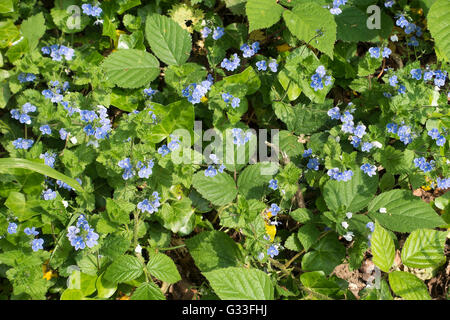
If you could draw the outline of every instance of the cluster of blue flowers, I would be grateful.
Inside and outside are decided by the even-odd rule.
[[[212,177],[216,176],[218,172],[222,173],[225,168],[226,167],[222,164],[221,163],[219,167],[219,161],[218,157],[214,154],[210,154],[209,157],[212,161],[214,165],[210,164],[203,174],[208,177]]]
[[[259,42],[255,42],[250,46],[247,44],[243,44],[240,48],[240,49],[243,53],[242,56],[245,58],[249,58],[255,55],[259,50],[260,49]]]
[[[104,139],[108,137],[109,133],[112,129],[111,121],[108,117],[107,110],[104,106],[98,105],[97,108],[98,116],[95,111],[87,110],[79,110],[81,121],[88,123],[83,129],[87,136],[91,136],[95,137],[95,139],[99,140]]]
[[[436,181],[437,181],[437,188],[440,188],[446,190],[444,189],[449,189],[450,187],[450,178],[448,178],[442,179],[438,177]]]
[[[227,102],[227,104],[231,102],[231,107],[234,109],[238,107],[239,107],[240,103],[240,98],[234,97],[231,94],[227,93],[223,93],[222,95],[222,99],[223,99],[226,104]]]
[[[41,50],[44,55],[50,55],[51,59],[55,61],[61,61],[63,56],[66,60],[72,60],[75,54],[75,53],[74,49],[67,47],[63,45],[54,44],[49,47],[47,46],[42,47]]]
[[[69,191],[73,191],[75,189],[71,187],[71,186],[60,180],[57,180],[56,183],[59,188],[61,188],[65,189]],[[74,179],[78,181],[80,185],[82,184],[80,179],[78,178]]]
[[[314,75],[312,75],[311,79],[312,81],[310,85],[314,90],[314,91],[321,90],[326,86],[330,85],[332,81],[330,80],[332,80],[331,76],[327,76],[326,73],[325,67],[321,65],[316,70]]]
[[[327,171],[328,177],[329,175],[332,180],[343,181],[350,181],[353,175],[353,171],[351,170],[344,170],[343,172],[339,171],[339,168],[332,168],[334,169],[330,169]]]
[[[371,57],[377,59],[380,57],[380,52],[383,59],[384,58],[389,58],[389,57],[392,52],[390,48],[386,47],[382,48],[384,49],[382,51],[381,48],[377,47],[370,47],[368,51]]]
[[[434,165],[435,161],[433,160],[432,160],[429,162],[428,163],[424,157],[420,157],[422,158],[415,158],[414,161],[414,165],[420,169],[425,173],[430,171],[434,169]]]
[[[360,168],[364,173],[371,177],[371,176],[376,175],[376,171],[377,167],[374,165],[368,164],[370,163],[364,163]]]
[[[7,232],[10,234],[14,234],[17,233],[17,227],[18,227],[16,223],[12,222],[10,222],[7,228]]]
[[[12,119],[19,120],[20,123],[25,124],[31,124],[31,117],[27,114],[33,112],[37,110],[36,106],[32,105],[32,104],[28,102],[21,106],[21,112],[17,109],[13,109],[10,111]]]
[[[268,248],[267,253],[267,255],[271,257],[272,258],[278,255],[279,253],[278,246],[276,245],[272,245]]]
[[[233,139],[233,143],[236,145],[244,145],[249,141],[253,134],[249,131],[245,133],[244,132],[241,128],[233,128],[232,131]]]
[[[319,160],[316,158],[311,157],[308,161],[307,166],[307,168],[312,170],[317,171],[319,168]],[[304,151],[302,157],[305,158],[310,157],[312,154],[312,149],[310,148],[305,150]]]
[[[268,65],[272,72],[277,72],[278,65],[275,59],[271,59],[271,61],[267,66],[267,61],[265,60],[261,60],[257,62],[256,61],[256,66],[259,71],[266,71]]]
[[[438,129],[434,128],[429,131],[428,132],[428,136],[429,136],[434,140],[436,140],[436,145],[441,147],[444,146],[445,142],[446,142],[446,138],[442,135],[440,133]]]
[[[207,79],[203,81],[199,84],[195,83],[192,83],[182,90],[182,96],[187,97],[189,102],[195,105],[196,104],[200,103],[202,98],[205,96],[210,89],[212,85],[214,80],[211,74],[208,74]]]
[[[158,193],[156,191],[152,193],[153,200],[145,199],[142,201],[138,203],[137,208],[141,210],[143,212],[148,212],[151,214],[158,211],[158,209],[161,205],[160,200],[161,199]]]
[[[334,7],[330,8],[330,13],[334,15],[338,15],[342,13],[342,10],[340,8],[341,5],[345,5],[347,1],[348,0],[333,0],[333,6]]]
[[[42,91],[42,95],[47,99],[49,99],[54,103],[60,103],[62,102],[64,97],[63,94],[65,92],[70,88],[69,84],[66,80],[62,85],[56,80],[54,81],[50,81],[50,88],[52,89],[46,89]]]
[[[43,249],[43,245],[44,241],[45,240],[37,238],[39,239],[33,239],[31,242],[31,246],[32,250],[36,252],[37,251]],[[39,233],[40,232],[36,231],[35,227],[30,228],[28,227],[24,229],[24,233],[28,235],[33,237],[39,235]]]
[[[67,236],[69,240],[71,245],[75,248],[75,250],[83,249],[87,247],[91,248],[98,244],[97,240],[99,239],[99,235],[95,231],[94,229],[89,226],[89,224],[84,215],[80,215],[77,221],[76,226],[72,226],[68,227]]]
[[[223,27],[216,27],[213,31],[208,27],[204,27],[201,31],[202,36],[205,40],[208,37],[211,32],[213,32],[212,39],[217,40],[219,39],[225,34],[224,29]]]
[[[236,53],[235,52],[232,56],[232,60],[227,59],[229,58],[224,58],[222,62],[221,63],[221,67],[229,71],[233,71],[237,69],[237,68],[240,64],[240,59]]]
[[[18,80],[21,82],[19,83],[32,82],[36,79],[36,75],[35,75],[31,73],[20,73],[18,77]]]
[[[101,15],[102,11],[102,9],[101,8],[97,6],[93,6],[90,4],[83,4],[82,7],[83,13],[89,16],[95,17],[99,17]]]
[[[54,200],[56,197],[57,196],[56,191],[53,191],[52,189],[48,189],[44,191],[42,195],[45,201],[46,200]]]
[[[138,169],[138,176],[141,178],[146,178],[148,179],[152,173],[152,169],[154,165],[154,163],[153,159],[151,159],[145,164],[144,162],[140,161],[137,162],[136,167]],[[135,174],[133,170],[133,166],[132,166],[130,158],[126,158],[118,162],[118,166],[124,170],[122,177],[125,180],[132,178]]]
[[[42,159],[44,159],[44,163],[49,166],[49,167],[54,168],[54,166],[56,159],[56,153],[53,153],[48,151],[43,154],[40,154],[39,158]]]
[[[31,139],[27,139],[19,138],[13,141],[12,142],[12,143],[16,150],[17,149],[22,149],[26,150],[32,147],[34,143],[35,142]]]
[[[395,74],[388,79],[389,81],[390,86],[396,88],[398,83],[398,78]],[[399,87],[397,91],[400,94],[405,94],[406,92],[406,88],[403,84],[399,84]]]
[[[388,133],[392,133],[398,136],[400,141],[404,143],[406,145],[412,142],[414,137],[414,133],[412,132],[412,128],[409,126],[403,125],[403,121],[402,124],[399,128],[398,125],[394,123],[388,123],[386,127],[388,132]]]
[[[172,140],[166,145],[162,145],[162,146],[158,148],[158,153],[162,155],[163,157],[170,153],[171,152],[179,148],[180,146],[180,142],[178,138],[173,135],[170,135],[170,136]]]
[[[434,76],[434,85],[438,87],[440,87],[444,86],[446,81],[447,75],[447,71],[437,70],[435,71],[426,69],[428,70],[423,73],[423,80],[426,81],[432,80]],[[411,69],[410,73],[413,79],[420,80],[421,80],[422,76],[422,70],[418,68],[419,69]]]
[[[423,33],[421,28],[417,26],[413,23],[411,23],[402,15],[397,15],[396,25],[404,29],[404,30],[407,35],[411,35],[415,33],[415,36],[411,36],[409,43],[408,41],[408,46],[415,46],[415,47],[419,45],[418,41],[416,37],[421,37]]]

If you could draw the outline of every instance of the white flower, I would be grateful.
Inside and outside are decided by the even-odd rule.
[[[348,219],[351,219],[352,217],[352,212],[347,212],[346,215]]]
[[[76,144],[77,142],[77,138],[76,137],[72,137],[71,139],[70,137],[70,140],[72,144]]]
[[[62,200],[62,203],[65,208],[69,207],[68,206],[68,202],[64,200]]]
[[[349,231],[343,236],[347,241],[352,241],[354,235],[353,232]]]
[[[387,211],[387,209],[383,207],[384,208],[380,208],[379,211],[381,213],[386,213]]]
[[[135,252],[141,254],[142,252],[142,247],[138,244],[135,249]]]
[[[343,228],[347,229],[349,225],[347,222],[343,221],[341,224]]]
[[[392,35],[390,38],[391,41],[396,42],[398,41],[398,39],[397,35]]]
[[[380,142],[376,141],[373,141],[371,142],[374,147],[378,148],[382,148],[382,144]]]

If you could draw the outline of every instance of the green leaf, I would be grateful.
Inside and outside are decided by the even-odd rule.
[[[11,0],[3,0],[1,1],[0,2],[0,13],[2,14],[7,13],[14,12],[14,8],[13,1]]]
[[[39,40],[44,34],[46,30],[44,14],[41,12],[36,15],[30,17],[22,23],[21,27],[21,31],[26,39],[27,38],[30,51],[34,50],[38,46]]]
[[[239,193],[246,197],[247,200],[252,199],[259,199],[268,192],[268,184],[273,175],[277,169],[275,165],[273,169],[270,163],[258,163],[256,164],[250,165],[243,170],[239,175],[237,184]]]
[[[62,174],[48,166],[40,162],[36,162],[19,158],[2,158],[0,161],[0,172],[10,172],[14,168],[18,168],[30,170],[50,177],[64,182],[73,188],[78,191],[83,191],[83,190],[78,181]]]
[[[378,223],[375,224],[375,229],[372,235],[371,242],[371,250],[373,257],[373,261],[381,270],[388,273],[394,261],[395,255],[395,247],[394,242],[389,233]]]
[[[158,60],[151,54],[145,51],[133,49],[121,49],[115,52],[114,52],[105,59],[102,65],[108,79],[118,86],[124,88],[136,88],[141,87],[147,84],[158,76],[160,71]]]
[[[344,246],[339,242],[335,234],[329,234],[323,238],[314,246],[312,251],[306,253],[302,259],[302,268],[306,271],[323,271],[327,274],[331,273],[337,265],[341,264],[345,256],[346,251]]]
[[[236,186],[234,181],[226,172],[220,173],[213,177],[209,177],[205,176],[204,171],[201,171],[196,173],[193,177],[192,183],[194,187],[203,197],[211,202],[215,205],[220,206],[227,204],[234,200],[237,194]]]
[[[219,268],[243,266],[243,257],[239,247],[228,235],[220,231],[205,231],[185,241],[186,245],[198,268],[202,271],[210,271]]]
[[[323,189],[323,195],[326,203],[329,209],[337,213],[341,209],[355,213],[363,209],[370,201],[375,194],[378,187],[378,180],[377,176],[370,177],[364,173],[359,168],[352,171],[355,173],[350,181],[343,181],[331,180],[327,181]]]
[[[206,277],[215,293],[223,300],[274,300],[274,287],[270,278],[267,274],[262,271],[255,269],[250,269],[234,267],[230,267],[202,273]]]
[[[314,224],[306,224],[299,229],[297,234],[298,238],[305,249],[307,251],[316,243],[320,234],[320,231],[316,228]]]
[[[185,30],[173,20],[165,16],[157,14],[153,14],[147,17],[145,29],[146,38],[154,54],[162,61],[168,65],[180,65],[186,62],[190,55],[192,45],[191,41],[191,37],[188,32]]]
[[[130,299],[131,300],[164,300],[166,299],[160,288],[155,285],[154,283],[150,282],[145,282],[140,285],[134,292]]]
[[[336,23],[332,14],[326,9],[319,4],[310,2],[295,6],[292,11],[286,9],[283,13],[283,17],[289,30],[290,30],[293,35],[325,53],[331,58],[333,57],[334,43],[336,39]],[[322,35],[318,37],[318,32],[319,28]]]
[[[129,248],[131,244],[130,240],[121,236],[115,234],[111,234],[106,237],[100,250],[101,254],[113,260],[118,257],[122,256]]]
[[[249,23],[249,33],[255,30],[264,28],[268,28],[278,22],[284,9],[273,0],[248,0],[246,6],[246,13],[248,17]]]
[[[173,260],[166,255],[161,253],[154,253],[150,255],[148,264],[147,265],[147,269],[151,275],[162,281],[170,283],[175,283],[182,279]]]
[[[140,261],[136,257],[125,255],[117,258],[107,269],[104,275],[105,279],[115,283],[124,282],[136,279],[143,273],[143,267]]]
[[[410,273],[401,271],[395,271],[389,274],[389,283],[394,293],[399,296],[407,300],[432,300],[428,292],[426,285],[418,278],[414,275]]]
[[[450,59],[450,25],[447,19],[450,14],[450,2],[447,0],[437,0],[431,7],[429,12],[427,16],[428,28],[430,30],[431,34],[435,40],[436,51],[444,60],[449,61]]]
[[[104,280],[103,273],[102,275],[98,277],[96,282],[97,296],[98,298],[107,299],[109,298],[116,292],[117,288],[117,284],[116,284],[105,279]]]
[[[331,296],[339,292],[341,289],[337,283],[333,281],[326,278],[325,274],[321,271],[316,271],[312,272],[308,272],[304,273],[300,276],[300,280],[305,287],[313,291],[327,296]]]
[[[404,190],[397,189],[382,193],[372,200],[368,207],[369,215],[372,219],[377,220],[384,227],[392,231],[403,232],[411,232],[417,229],[426,228],[434,228],[444,224],[445,223],[441,217],[435,212],[429,204],[412,195],[410,191]],[[380,213],[379,208],[386,208],[387,213]]]
[[[411,268],[422,268],[437,267],[441,265],[445,262],[446,258],[444,255],[445,244],[447,236],[446,232],[439,231],[428,229],[420,229],[414,231],[409,235],[404,244],[401,255],[402,263]]]
[[[161,220],[161,223],[165,228],[170,230],[174,233],[178,233],[178,232],[182,235],[186,235],[192,232],[195,225],[195,217],[194,210],[191,205],[193,204],[190,199],[186,197],[170,205],[168,203],[164,204],[162,209],[156,213],[156,217]]]

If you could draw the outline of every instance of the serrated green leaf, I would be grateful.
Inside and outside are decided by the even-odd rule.
[[[439,231],[428,229],[420,229],[414,231],[409,235],[404,244],[401,255],[402,263],[412,268],[422,268],[437,267],[446,261],[444,254],[445,243],[447,236],[446,232]]]
[[[105,279],[110,281],[114,283],[124,282],[136,279],[143,273],[143,267],[139,260],[135,257],[127,255],[125,255],[117,258],[107,269],[104,275]]]
[[[246,6],[246,13],[248,17],[249,23],[249,33],[253,31],[258,29],[267,28],[273,25],[279,21],[283,12],[283,7],[277,4],[275,0],[248,0]]]
[[[38,44],[39,40],[44,34],[46,29],[44,16],[42,12],[30,17],[26,20],[22,22],[21,28],[21,32],[22,32],[25,38],[27,38],[30,51],[32,51]]]
[[[176,65],[181,65],[189,58],[192,45],[191,41],[191,37],[188,32],[179,25],[173,20],[165,16],[155,14],[147,16],[145,30],[146,38],[152,50],[160,60],[169,65],[175,64]]]
[[[173,260],[166,255],[161,253],[154,253],[149,256],[149,261],[147,264],[147,269],[150,273],[150,274],[154,276],[158,279],[165,282],[170,283],[175,283],[182,279],[179,273]]]
[[[294,7],[292,11],[286,9],[283,13],[283,17],[289,30],[298,38],[325,53],[330,57],[333,58],[334,43],[336,39],[336,23],[331,13],[320,5],[316,3],[308,2]],[[317,35],[321,33],[321,37]]]
[[[206,277],[214,291],[222,300],[274,300],[274,287],[270,278],[267,274],[262,271],[255,269],[250,269],[234,267],[230,267],[202,273]]]
[[[200,171],[195,174],[193,178],[192,183],[194,187],[203,197],[211,202],[215,205],[220,206],[227,204],[235,199],[237,192],[236,186],[234,181],[226,172],[220,173],[213,177],[209,177],[205,176],[204,171]]]
[[[156,78],[159,74],[159,62],[153,55],[145,51],[133,49],[120,49],[107,57],[104,61],[102,66],[108,78],[108,80],[120,87],[127,88],[137,88],[145,85]]]
[[[432,300],[428,292],[426,285],[418,278],[414,275],[410,273],[401,271],[395,271],[389,274],[389,283],[391,287],[395,294],[407,300]]]
[[[242,253],[237,245],[228,235],[223,232],[217,231],[205,231],[191,238],[186,240],[186,245],[198,268],[202,271],[210,271],[218,268],[222,268],[234,266],[241,266],[243,263]]]
[[[145,282],[140,285],[134,292],[130,299],[131,300],[164,300],[166,299],[160,288],[155,285],[154,283],[150,282]]]
[[[437,0],[431,7],[427,16],[428,26],[432,36],[435,40],[435,44],[438,52],[446,61],[450,61],[450,25],[447,18],[450,14],[450,2],[447,0]]]
[[[445,223],[441,217],[435,212],[429,204],[412,195],[410,191],[395,189],[381,194],[372,200],[368,207],[369,215],[372,219],[376,219],[384,227],[392,231],[403,232],[411,232],[417,229],[426,228],[434,228],[444,224]],[[387,213],[380,213],[379,208],[386,208]]]
[[[388,273],[394,261],[395,255],[395,247],[394,242],[390,235],[379,223],[376,223],[374,231],[371,238],[371,250],[373,257],[373,261],[381,270]]]
[[[271,163],[258,163],[256,164],[250,165],[243,170],[239,175],[237,183],[239,193],[246,197],[247,200],[252,199],[258,199],[268,192],[268,184],[273,175],[277,170],[277,166],[273,166],[274,168],[272,169]]]

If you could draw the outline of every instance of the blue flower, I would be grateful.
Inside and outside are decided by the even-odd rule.
[[[231,104],[232,108],[236,108],[239,107],[240,103],[240,99],[236,97],[233,97]]]
[[[34,239],[31,244],[32,246],[32,250],[36,252],[37,251],[43,249],[43,245],[44,241],[43,239]]]
[[[98,244],[97,240],[99,239],[99,234],[95,233],[94,229],[89,226],[89,224],[84,215],[80,215],[77,221],[76,226],[69,226],[67,232],[67,236],[71,244],[76,250],[83,249],[87,247],[91,248]]]
[[[303,156],[302,154],[303,158],[310,157],[308,156],[312,155],[312,149],[310,148],[305,150],[304,149]]]
[[[51,129],[49,125],[42,125],[39,129],[42,133],[44,135],[50,135],[51,133]]]
[[[7,231],[9,234],[13,234],[17,233],[17,227],[18,227],[16,223],[12,222],[10,222],[8,226]]]
[[[250,46],[247,44],[243,44],[240,48],[240,49],[243,53],[243,57],[245,58],[249,58],[256,54],[258,52],[259,48],[259,42],[255,42]]]
[[[398,93],[401,94],[405,94],[406,92],[406,87],[404,85],[400,84],[399,86]]]
[[[278,188],[278,181],[275,179],[271,179],[269,182],[269,188],[274,189],[272,190],[277,190]]]
[[[438,138],[440,135],[439,131],[437,130],[439,129],[434,128],[428,131],[428,135],[434,140],[438,139]]]
[[[445,85],[446,78],[447,76],[447,72],[445,71],[438,70],[434,72],[434,76],[435,76],[434,82],[435,86],[441,87]]]
[[[201,31],[202,36],[203,38],[207,38],[212,31],[210,28],[206,27],[204,27]]]
[[[160,206],[160,198],[158,192],[154,191],[152,195],[153,199],[154,200],[145,199],[142,201],[138,203],[137,208],[141,210],[143,212],[148,212],[151,214],[158,211],[158,209]]]
[[[360,145],[361,141],[361,139],[359,137],[355,136],[351,136],[351,141],[350,143],[354,146],[352,147],[356,148]]]
[[[341,118],[340,109],[338,107],[334,107],[334,108],[329,109],[327,113],[331,118],[332,119],[339,120]]]
[[[266,71],[267,69],[267,64],[265,60],[261,60],[261,61],[256,62],[256,64],[258,71]]]
[[[48,151],[44,154],[40,154],[39,158],[42,159],[44,159],[44,163],[49,166],[49,167],[54,168],[54,164],[56,159],[56,153],[48,152]]]
[[[398,79],[396,75],[394,75],[389,78],[389,83],[392,87],[396,87],[398,82]]]
[[[366,126],[362,124],[357,126],[356,126],[353,132],[357,137],[361,138],[366,134],[365,129],[366,131]]]
[[[268,248],[267,253],[267,254],[272,258],[278,255],[279,253],[279,252],[276,246],[274,245],[272,245]]]
[[[44,200],[53,200],[55,199],[57,195],[56,192],[51,189],[48,189],[44,191],[42,195],[43,195]]]
[[[209,165],[207,169],[205,170],[204,175],[208,177],[215,177],[213,176],[217,175],[217,171],[214,167],[213,165]]]
[[[249,141],[252,136],[252,133],[249,131],[244,134],[244,131],[240,128],[233,128],[232,130],[233,140],[233,144],[238,145],[244,145]]]
[[[278,64],[275,59],[272,59],[270,63],[269,62],[269,67],[271,70],[271,71],[275,73],[276,71],[277,73]]]
[[[445,142],[446,142],[446,138],[444,136],[440,135],[439,136],[436,141],[436,145],[441,147],[444,146]]]
[[[319,161],[315,158],[310,158],[307,165],[307,168],[317,171],[319,168]]]
[[[66,140],[68,135],[68,132],[63,128],[62,127],[59,131],[60,137],[62,140]]]
[[[415,80],[420,80],[422,76],[422,70],[420,69],[414,69],[410,71],[412,78],[417,79]]]
[[[350,181],[353,175],[353,171],[352,170],[348,170],[341,172],[340,172],[338,168],[332,168],[334,169],[330,169],[327,171],[327,175],[333,180],[342,181]]]
[[[354,122],[352,121],[346,121],[348,122],[343,122],[341,129],[344,133],[353,133],[354,129],[353,124],[354,126]]]
[[[150,87],[148,88],[147,88],[143,90],[144,94],[145,94],[149,97],[151,98],[157,91],[158,90],[154,90]]]
[[[377,169],[375,165],[372,165],[368,163],[364,163],[360,168],[364,173],[371,177],[371,176],[376,175],[376,169]]]
[[[222,27],[216,27],[213,33],[213,36],[212,36],[214,40],[217,40],[221,38],[224,34],[224,28]]]
[[[414,163],[415,167],[417,167],[425,173],[430,171],[433,170],[434,166],[434,161],[432,160],[429,162],[428,163],[424,157],[420,157],[422,158],[416,158],[414,159]]]
[[[388,8],[393,6],[394,4],[394,0],[389,0],[384,3],[385,7],[386,7]]]
[[[231,94],[227,93],[223,93],[222,95],[222,99],[223,99],[225,103],[229,103],[230,101],[233,97]]]
[[[413,36],[414,37],[411,37],[409,42],[407,44],[408,46],[412,46],[416,47],[419,46],[419,43],[417,39]]]
[[[416,29],[416,25],[414,23],[410,23],[407,25],[406,26],[404,30],[406,34],[410,34],[414,32]]]
[[[36,236],[40,233],[34,229],[36,228],[34,227],[30,228],[28,227],[24,229],[24,233],[30,236]]]
[[[364,142],[361,148],[362,151],[364,152],[368,152],[373,148],[373,144],[369,142]]]
[[[423,73],[425,74],[424,75],[423,80],[426,81],[430,80],[432,79],[434,75],[434,71],[427,71]]]
[[[163,157],[170,153],[170,149],[166,146],[168,145],[164,145],[159,148],[158,149],[158,153],[162,155]]]
[[[382,52],[382,57],[385,58],[389,58],[389,57],[392,52],[390,48],[386,47],[385,47]]]
[[[370,223],[369,221],[366,225],[366,228],[368,228],[370,232],[374,232],[375,227],[374,223],[370,221]]]
[[[396,21],[396,25],[402,28],[406,27],[409,23],[403,15],[400,15]]]
[[[147,178],[147,180],[152,173],[152,169],[154,165],[154,161],[153,160],[149,160],[147,166],[143,165],[143,164],[139,162],[137,167],[141,169],[138,172],[138,176],[141,178]],[[142,166],[140,165],[142,164]]]
[[[319,65],[321,66],[317,67],[315,73],[316,71],[316,75],[317,73],[321,79],[322,78],[326,75],[326,71],[324,66],[323,65]]]
[[[380,57],[380,48],[376,47],[372,47],[368,50],[369,52],[371,57],[377,59]]]
[[[442,179],[438,177],[436,181],[437,181],[437,188],[444,189],[444,190],[450,188],[450,178]]]

